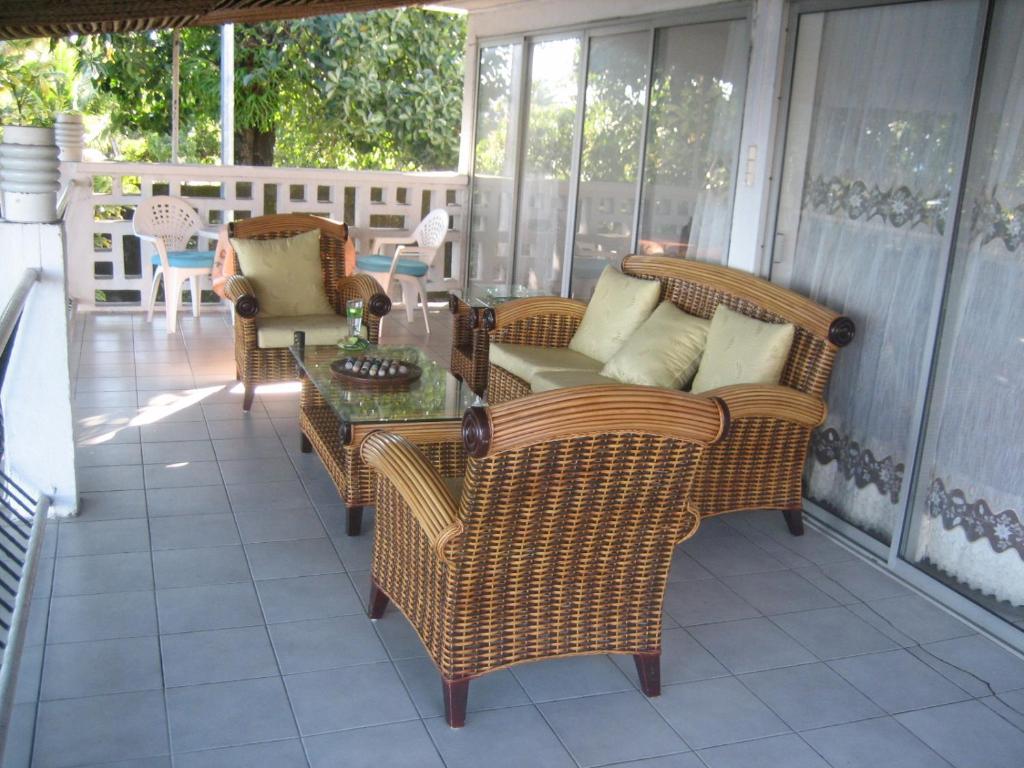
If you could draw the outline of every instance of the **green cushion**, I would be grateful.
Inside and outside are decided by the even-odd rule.
[[[537,372],[530,381],[532,393],[544,392],[560,388],[602,384],[619,384],[617,380],[604,376],[599,372],[584,370],[547,370]]]
[[[330,314],[269,317],[263,317],[261,313],[257,320],[257,344],[259,348],[286,348],[292,346],[294,331],[305,331],[307,345],[334,345],[348,336],[347,323],[345,318],[331,312]]]
[[[668,301],[663,301],[629,338],[619,351],[606,364],[600,373],[624,383],[680,389],[689,384],[697,370],[706,342],[710,321],[685,313]]]
[[[570,349],[593,358],[603,364],[608,362],[657,305],[662,284],[654,280],[644,280],[628,276],[609,266],[603,270],[579,327],[568,345]]]
[[[560,347],[556,348],[502,343],[491,343],[489,347],[489,362],[502,368],[529,383],[537,372],[543,370],[564,370],[571,369],[598,372],[602,364],[577,352]]]
[[[253,285],[260,307],[260,317],[315,315],[333,314],[333,309],[327,298],[323,280],[320,255],[320,230],[316,229],[292,237],[261,240],[231,238],[231,244],[236,252],[240,269]]]
[[[711,320],[705,351],[690,392],[698,393],[728,385],[748,383],[757,384],[777,384],[785,367],[796,330],[792,324],[778,324],[763,322],[734,311],[719,304]]]
[[[391,257],[380,255],[370,255],[357,258],[356,265],[360,270],[371,273],[385,274],[390,271],[392,261]],[[397,263],[395,273],[421,277],[427,273],[428,269],[426,263],[413,259],[400,259]]]
[[[169,251],[167,255],[170,267],[183,268],[202,268],[209,269],[213,268],[215,254],[214,251]],[[161,266],[161,261],[159,253],[154,252],[151,259],[152,266]]]

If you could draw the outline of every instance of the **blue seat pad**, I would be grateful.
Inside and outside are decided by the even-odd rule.
[[[214,261],[215,251],[168,251],[168,262],[171,267],[184,268],[212,268]],[[161,261],[158,253],[153,253],[151,261],[152,265],[160,267]]]
[[[380,273],[386,273],[390,271],[392,258],[384,255],[370,255],[358,257],[356,263],[358,268],[367,272]],[[398,259],[395,272],[420,278],[427,273],[428,269],[426,264],[417,260],[409,259]]]

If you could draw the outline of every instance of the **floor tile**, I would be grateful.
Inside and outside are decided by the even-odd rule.
[[[166,687],[170,687],[230,681],[279,675],[278,666],[265,627],[260,626],[167,635],[161,637],[161,649]]]
[[[124,520],[78,521],[61,523],[57,554],[64,556],[109,554],[131,552],[144,552],[149,550],[148,522],[144,519],[122,519]]]
[[[706,764],[694,752],[687,752],[635,761],[630,761],[614,764],[614,768],[707,768]]]
[[[512,668],[512,672],[532,700],[538,702],[632,690],[632,684],[606,655],[594,655],[542,660],[519,665]]]
[[[909,594],[909,590],[894,578],[862,560],[856,559],[832,565],[826,571],[828,577],[862,600],[873,600]]]
[[[924,598],[917,595],[904,596],[872,601],[867,605],[898,629],[920,643],[929,643],[972,634],[973,630],[966,624]]]
[[[476,768],[485,765],[489,768],[521,768],[526,765],[535,768],[568,768],[577,765],[533,705],[480,712],[467,716],[466,727],[459,729],[450,729],[443,718],[428,719],[425,723],[432,739],[441,753],[448,768]]]
[[[661,680],[664,685],[685,682],[690,682],[729,675],[729,671],[706,649],[691,636],[685,628],[667,628],[662,633]],[[610,656],[612,660],[635,686],[639,686],[635,664],[632,655],[615,654]]]
[[[700,756],[709,768],[831,768],[826,762],[797,735],[790,734],[717,747],[701,751]]]
[[[228,491],[232,507],[236,513],[245,514],[256,511],[276,509],[309,509],[310,501],[301,482],[296,480],[281,482],[266,482],[230,485]]]
[[[890,714],[964,700],[969,695],[903,649],[883,653],[864,655],[830,662],[829,666]]]
[[[265,438],[237,439],[221,439],[213,441],[213,446],[217,457],[220,461],[259,458],[276,458],[283,459],[287,458],[284,447],[278,437],[269,437]]]
[[[310,507],[306,509],[256,510],[237,514],[238,527],[243,540],[247,543],[274,541],[286,541],[300,539],[311,539],[326,536],[326,532],[314,510]]]
[[[776,616],[771,620],[821,659],[830,659],[895,649],[897,644],[844,607],[838,607]]]
[[[384,768],[445,768],[421,721],[413,721],[338,732],[310,737],[304,740],[312,768]]]
[[[188,421],[186,422],[174,422],[146,424],[141,427],[141,439],[143,443],[154,442],[204,441],[211,438],[204,421]]]
[[[343,567],[331,541],[324,537],[292,541],[278,541],[247,544],[246,550],[254,578],[259,579],[281,578],[321,574],[342,571]]]
[[[692,749],[699,749],[786,733],[790,731],[786,724],[734,678],[730,677],[662,687],[662,695],[649,701],[681,736]]]
[[[985,695],[991,691],[1002,692],[1024,687],[1024,661],[1003,649],[990,640],[978,634],[925,645],[922,650],[940,659],[944,662],[965,671],[974,677],[981,687],[974,692],[978,695]],[[947,667],[940,670],[949,673],[954,682],[959,683],[958,676],[963,674]]]
[[[211,485],[198,487],[171,489],[153,489],[146,492],[150,517],[196,514],[225,514],[231,511],[224,485]]]
[[[712,574],[689,555],[685,553],[681,547],[677,547],[673,555],[669,577],[669,582],[683,582],[703,579],[714,578]]]
[[[886,717],[855,722],[804,732],[801,736],[836,768],[923,768],[946,768],[949,764],[906,729],[893,719]]]
[[[270,420],[251,420],[239,419],[237,420],[224,420],[207,422],[210,437],[215,440],[232,439],[277,438],[277,434]],[[238,404],[239,412],[242,406]]]
[[[977,701],[968,701],[896,715],[896,719],[935,751],[957,768],[1019,768],[1024,750],[1024,733]]]
[[[257,588],[267,622],[272,623],[324,618],[361,613],[364,607],[355,593],[349,580],[345,574],[327,574],[316,576],[258,581]]]
[[[221,547],[236,544],[240,541],[233,514],[209,514],[207,515],[187,515],[153,518],[150,522],[150,531],[154,551],[173,549],[186,549],[204,547]]]
[[[268,678],[167,689],[166,695],[172,745],[175,752],[199,750],[296,737],[297,732],[283,684],[279,677]]]
[[[33,761],[34,768],[59,768],[66,766],[108,762],[168,753],[167,730],[163,692],[151,691],[45,702],[40,704]]]
[[[670,584],[666,592],[665,609],[680,625],[685,626],[757,617],[759,612],[734,592],[717,580],[703,580],[682,584]]]
[[[75,451],[75,461],[78,468],[108,466],[135,465],[140,463],[141,452],[139,444],[131,443],[124,444],[105,444],[90,446],[82,446]]]
[[[874,717],[884,714],[881,709],[824,664],[810,664],[742,675],[739,679],[789,725],[793,730],[804,730]]]
[[[179,753],[175,755],[175,768],[307,768],[308,764],[301,743],[297,738],[281,741],[262,743],[197,752]]]
[[[63,597],[56,597],[51,600],[47,643],[74,642],[155,635],[157,631],[156,615],[152,590]]]
[[[793,572],[807,580],[838,603],[845,605],[860,603],[860,599],[844,587],[838,582],[827,576],[825,569],[816,565],[804,568],[793,568]]]
[[[283,674],[293,674],[382,661],[386,661],[388,656],[383,645],[374,631],[371,621],[362,614],[323,619],[273,624],[268,627]]]
[[[161,589],[156,591],[161,633],[173,633],[263,625],[263,619],[252,583],[238,583],[170,589]]]
[[[222,482],[219,466],[216,461],[179,461],[173,463],[144,465],[146,489],[190,487],[208,485],[215,485]]]
[[[836,605],[835,601],[804,578],[791,571],[775,572],[724,578],[724,583],[755,608],[765,615],[772,615],[830,607]]]
[[[735,533],[727,537],[706,539],[699,534],[682,545],[686,553],[714,575],[719,577],[784,570],[785,566],[777,559],[742,536]]]
[[[699,643],[711,652],[714,657],[732,672],[736,674],[807,663],[817,661],[815,656],[768,620],[762,618],[696,626],[689,630]]]
[[[398,660],[395,664],[421,716],[425,718],[444,716],[441,675],[428,657]],[[471,681],[467,707],[470,712],[527,704],[531,701],[521,686],[509,670],[505,669],[488,673]]]
[[[53,645],[47,647],[40,694],[42,700],[72,698],[157,689],[161,689],[163,684],[160,668],[160,653],[157,637],[144,637],[94,641]]]
[[[149,442],[142,444],[143,464],[170,464],[184,462],[206,462],[215,460],[213,444],[210,440],[196,440],[192,441],[168,442]],[[216,482],[220,482],[219,476]]]
[[[988,707],[1005,719],[1013,724],[1024,733],[1024,690],[1006,692],[978,699]]]
[[[581,766],[596,766],[609,763],[687,751],[689,747],[668,725],[643,695],[635,691],[550,702],[537,706],[562,743]]]
[[[426,651],[421,640],[407,620],[398,610],[392,608],[387,610],[382,618],[373,621],[374,628],[392,659],[412,658],[426,656]],[[368,590],[362,594],[362,600],[367,600]]]
[[[153,586],[151,555],[147,552],[140,552],[64,557],[56,559],[52,594],[56,596],[66,596],[138,590],[151,590]]]
[[[297,476],[289,459],[284,458],[262,458],[231,460],[223,460],[219,462],[226,485],[247,484],[252,482],[254,478],[259,478],[263,483],[285,482],[293,479]]]
[[[145,518],[147,513],[145,493],[141,488],[132,490],[79,493],[79,516],[68,521],[68,523],[135,518]]]
[[[153,553],[153,568],[158,589],[201,586],[251,581],[251,575],[242,546],[236,546],[189,548],[157,551]]]

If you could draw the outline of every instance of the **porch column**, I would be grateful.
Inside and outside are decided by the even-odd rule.
[[[234,24],[226,24],[221,27],[220,96],[221,148],[221,164],[227,166],[234,164],[234,134],[235,130],[234,107]]]

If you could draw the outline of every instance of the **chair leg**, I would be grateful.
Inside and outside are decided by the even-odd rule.
[[[660,669],[660,653],[641,653],[633,655],[642,691],[647,697],[658,697],[661,692]]]
[[[406,317],[409,324],[413,323],[414,311],[414,305],[413,300],[415,296],[415,291],[407,281],[403,279],[401,282],[402,298],[405,308]]]
[[[800,508],[795,510],[783,510],[783,514],[789,531],[793,536],[800,536],[804,535],[804,526],[802,516],[803,512]]]
[[[200,275],[190,275],[189,279],[190,283],[190,288],[192,308],[192,313],[193,317],[198,318],[200,315],[200,305],[201,301],[200,286]]]
[[[147,321],[152,323],[158,287],[163,276],[163,271],[162,266],[157,266],[154,271],[150,295],[148,300],[147,315]]]
[[[307,454],[312,452],[312,445],[309,439],[305,433],[300,433],[300,451]]]
[[[245,382],[244,385],[243,411],[248,413],[251,409],[255,393],[255,383]]]
[[[176,322],[178,305],[180,301],[181,287],[181,278],[173,268],[168,270],[164,277],[165,301],[166,331],[169,335],[176,333]]]
[[[428,314],[428,310],[427,289],[425,280],[421,278],[419,281],[419,297],[423,314],[426,333],[430,333]]]
[[[442,678],[445,716],[448,725],[452,728],[460,728],[465,725],[468,691],[470,681],[467,677],[460,680],[450,681]]]
[[[363,506],[350,506],[347,510],[347,523],[346,532],[348,536],[357,536],[361,533],[363,514]]]
[[[368,616],[372,619],[381,619],[386,608],[390,601],[388,596],[377,584],[371,577],[371,586],[368,607]]]

